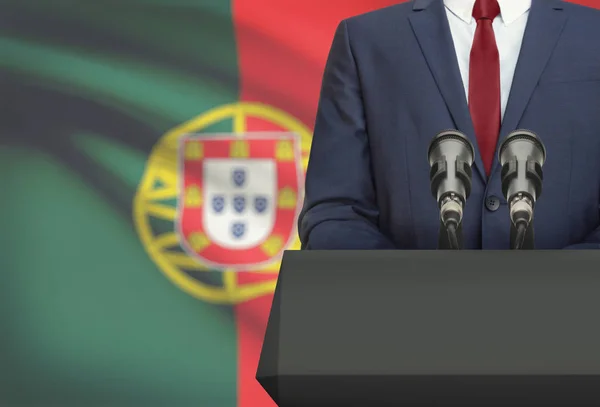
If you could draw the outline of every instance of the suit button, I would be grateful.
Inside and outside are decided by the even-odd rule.
[[[487,197],[486,202],[485,200],[485,205],[488,210],[493,212],[497,210],[499,210],[498,209],[500,205],[500,199],[497,197],[492,195],[492,196]]]

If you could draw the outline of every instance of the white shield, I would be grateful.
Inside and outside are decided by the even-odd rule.
[[[277,163],[271,159],[214,159],[206,158],[203,162],[203,190],[205,202],[203,206],[203,221],[206,233],[210,240],[224,248],[238,250],[251,248],[260,244],[268,238],[272,231],[275,219],[277,184]]]

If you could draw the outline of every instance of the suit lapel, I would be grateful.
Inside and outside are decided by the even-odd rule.
[[[517,128],[542,73],[558,41],[567,18],[567,14],[563,10],[562,2],[557,0],[533,0],[522,44],[518,62],[516,68],[498,142],[498,146],[506,135]],[[499,169],[497,157],[494,157],[492,173]]]
[[[454,45],[449,26],[444,5],[442,0],[415,0],[413,7],[413,13],[409,15],[411,25],[426,60],[440,92],[443,97],[457,128],[468,136],[476,150],[474,165],[484,181],[487,179],[479,151],[463,85],[460,73]]]

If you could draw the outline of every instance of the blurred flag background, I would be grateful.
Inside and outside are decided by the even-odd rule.
[[[295,227],[323,68],[335,28],[342,18],[399,2],[394,0],[151,0],[94,1],[0,0],[0,404],[4,406],[135,406],[274,407],[254,377],[282,250],[299,248]],[[600,0],[580,0],[581,4],[600,6]]]

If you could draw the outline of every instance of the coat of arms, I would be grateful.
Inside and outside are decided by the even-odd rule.
[[[259,103],[239,102],[217,107],[171,129],[154,146],[133,203],[133,217],[137,233],[151,259],[170,280],[184,291],[203,300],[216,303],[238,304],[274,292],[282,251],[300,249],[296,228],[297,217],[303,200],[303,180],[308,160],[312,133],[304,124],[285,112]]]
[[[180,192],[178,212],[178,232],[187,252],[204,263],[222,268],[253,268],[269,261],[280,253],[294,237],[296,216],[299,208],[299,189],[301,170],[299,166],[300,151],[297,136],[292,133],[256,133],[239,136],[217,135],[186,136],[180,140]]]

